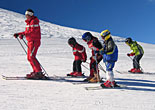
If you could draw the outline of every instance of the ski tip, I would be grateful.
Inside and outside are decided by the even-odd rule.
[[[1,76],[3,77],[0,77],[4,80],[6,80],[6,76],[2,75]]]
[[[1,74],[2,78],[6,76],[2,75]]]

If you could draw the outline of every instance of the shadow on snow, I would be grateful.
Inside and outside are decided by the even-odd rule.
[[[130,90],[145,91],[155,91],[155,81],[147,80],[135,79],[121,78],[116,78],[116,80],[120,80],[116,82],[119,84],[127,85],[127,88],[124,88]]]

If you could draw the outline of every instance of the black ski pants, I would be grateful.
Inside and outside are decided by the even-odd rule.
[[[141,54],[136,56],[135,56],[133,60],[133,67],[137,69],[140,69],[140,62],[139,64],[141,57],[142,59],[143,54]]]
[[[82,72],[81,65],[82,61],[80,60],[74,60],[73,65],[73,72]]]

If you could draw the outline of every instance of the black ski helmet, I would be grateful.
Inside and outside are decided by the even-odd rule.
[[[76,42],[77,43],[74,37],[72,37],[68,39],[68,44],[71,45],[75,46]]]
[[[31,9],[30,9],[25,10],[33,13],[35,12]]]
[[[126,38],[125,43],[130,43],[128,44],[132,43],[132,39],[129,37],[130,38]]]

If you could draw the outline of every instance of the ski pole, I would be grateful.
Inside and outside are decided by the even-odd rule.
[[[98,69],[97,56],[95,53],[95,52],[94,50],[96,64],[96,68],[97,76],[99,80],[98,83],[100,82],[99,71],[98,70],[100,69]]]
[[[105,73],[106,73],[106,72],[103,67],[99,64],[100,69]],[[91,64],[87,62],[86,62],[84,63]]]
[[[90,69],[85,66],[86,65],[81,64],[82,66],[88,70]]]
[[[106,73],[106,72],[103,67],[99,64],[101,70],[105,73]]]
[[[27,56],[27,53],[24,47],[18,38],[17,36],[17,39],[23,49]],[[36,57],[36,61],[37,60],[44,71],[47,76],[48,76],[47,72],[45,70],[38,60],[37,59]],[[28,46],[24,40],[23,40],[27,47],[28,47]],[[34,61],[33,63],[35,64]]]
[[[18,38],[17,36],[17,39],[23,49],[26,54],[27,54],[27,53],[24,47]]]
[[[42,65],[40,63],[36,57],[35,57],[38,62],[43,70],[47,76],[48,76],[48,75],[46,71]],[[27,44],[24,39],[22,39],[25,44],[27,46],[28,50],[29,48]]]
[[[84,63],[91,64],[87,62],[86,62]]]
[[[135,59],[136,64],[141,68],[142,72],[144,72],[143,69],[137,61]],[[133,60],[129,55],[129,57],[133,62]]]

